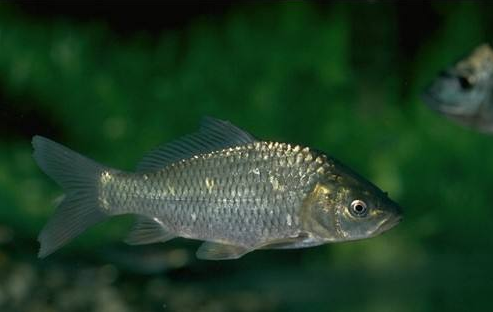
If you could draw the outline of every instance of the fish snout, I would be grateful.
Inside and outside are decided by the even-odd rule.
[[[397,214],[393,213],[380,225],[379,229],[379,233],[381,233],[389,230],[399,224],[400,222],[403,218],[402,214],[398,213]]]

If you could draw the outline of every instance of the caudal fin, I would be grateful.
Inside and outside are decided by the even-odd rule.
[[[41,169],[64,189],[65,195],[63,199],[58,205],[56,211],[38,236],[40,246],[39,257],[43,258],[57,250],[91,226],[104,220],[107,216],[101,208],[98,202],[98,179],[101,173],[105,168],[101,165],[55,142],[40,136],[34,136],[32,142],[34,149],[33,157]]]

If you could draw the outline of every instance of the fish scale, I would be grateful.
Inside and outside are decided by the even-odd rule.
[[[211,153],[185,160],[153,174],[146,174],[145,180],[142,174],[115,173],[103,173],[101,185],[101,202],[110,204],[106,207],[111,214],[135,213],[159,218],[167,228],[175,232],[180,236],[204,240],[215,240],[247,246],[261,245],[266,239],[278,239],[288,236],[295,236],[300,231],[299,214],[303,199],[313,186],[309,183],[300,184],[302,178],[311,177],[315,182],[317,171],[323,164],[313,156],[309,149],[297,146],[293,148],[285,144],[270,142],[257,142],[243,146]],[[299,167],[288,167],[290,162],[296,162]],[[106,182],[108,174],[111,175],[110,183]],[[292,219],[288,224],[287,219]]]

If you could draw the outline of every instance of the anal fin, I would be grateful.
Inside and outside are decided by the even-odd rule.
[[[205,260],[228,260],[237,259],[241,257],[254,249],[245,248],[245,247],[213,242],[204,242],[199,248],[196,253],[197,258]]]
[[[157,218],[151,218],[143,216],[138,216],[136,221],[134,225],[124,242],[130,245],[137,245],[150,244],[160,242],[165,242],[178,236],[167,231],[162,222],[162,221]]]

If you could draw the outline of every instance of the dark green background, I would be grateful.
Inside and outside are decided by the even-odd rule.
[[[0,3],[0,311],[484,311],[490,309],[493,286],[493,138],[457,126],[426,108],[418,95],[435,74],[481,43],[491,40],[493,32],[493,5],[474,2],[427,2],[412,4],[373,1],[367,2],[277,2],[227,4],[207,3],[148,7],[120,6],[65,6]],[[404,208],[404,220],[397,228],[374,239],[299,250],[257,251],[237,261],[209,262],[194,259],[197,242],[179,240],[147,248],[127,248],[120,243],[132,220],[126,216],[98,225],[46,260],[37,259],[36,235],[53,210],[53,200],[62,193],[58,187],[37,168],[31,157],[30,138],[35,134],[45,135],[103,163],[131,171],[142,155],[159,144],[195,130],[204,114],[228,120],[261,138],[301,143],[326,151],[376,183]]]

